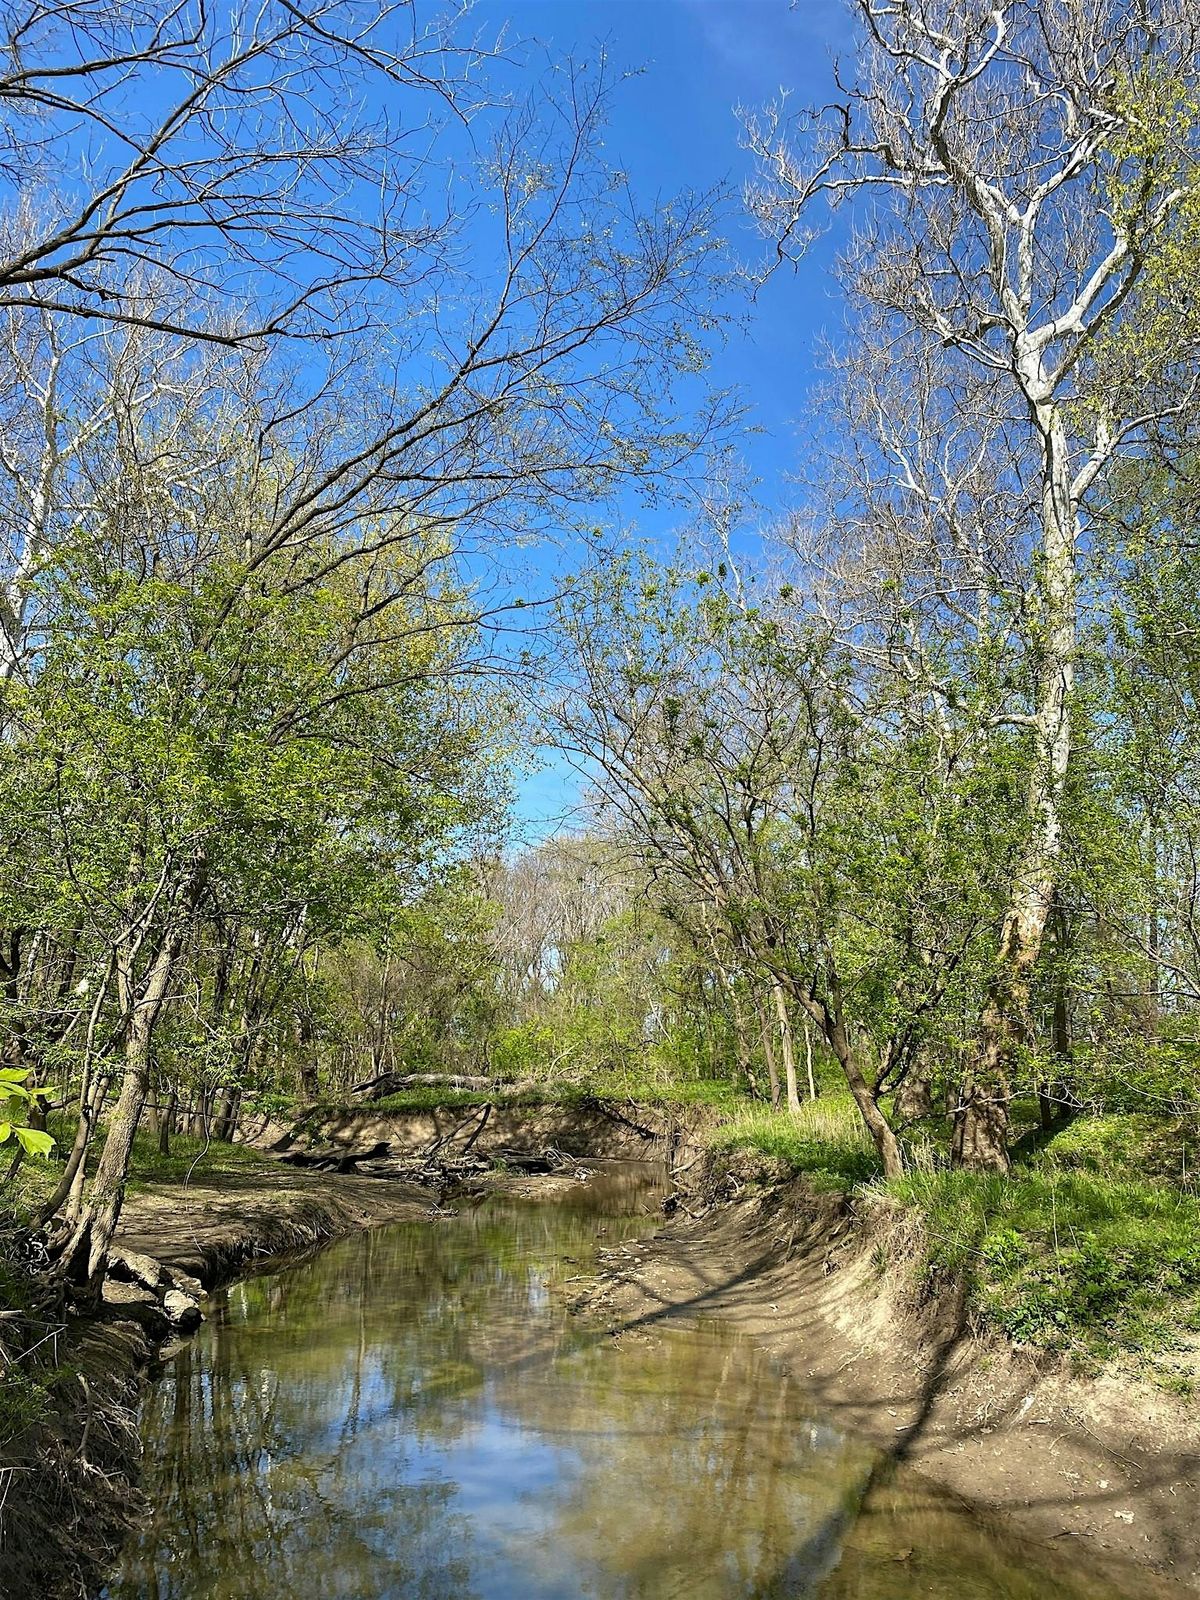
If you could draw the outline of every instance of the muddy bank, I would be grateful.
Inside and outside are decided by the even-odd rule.
[[[362,1150],[386,1144],[390,1153],[399,1156],[434,1151],[451,1160],[465,1152],[487,1159],[501,1159],[507,1151],[536,1155],[551,1149],[570,1156],[600,1160],[661,1159],[682,1164],[700,1153],[694,1135],[705,1119],[703,1112],[692,1108],[663,1108],[606,1100],[591,1100],[574,1105],[547,1106],[495,1103],[414,1110],[386,1110],[369,1105],[339,1109],[315,1109],[287,1127],[266,1119],[248,1121],[238,1136],[248,1144],[279,1154],[312,1146]]]
[[[46,1327],[60,1373],[35,1427],[0,1463],[0,1597],[4,1600],[58,1600],[93,1594],[114,1548],[141,1507],[136,1486],[140,1454],[136,1415],[142,1388],[172,1333],[167,1322],[132,1285],[127,1304],[108,1303],[99,1316]],[[128,1198],[117,1240],[118,1249],[153,1259],[211,1289],[282,1254],[367,1227],[428,1214],[432,1196],[417,1187],[323,1174],[319,1177],[265,1164],[214,1179],[159,1186]]]
[[[646,1334],[674,1322],[716,1317],[732,1322],[800,1378],[832,1420],[930,1476],[1023,1535],[1077,1552],[1077,1560],[1130,1570],[1130,1591],[1149,1596],[1200,1593],[1200,1409],[1122,1373],[1081,1380],[1060,1367],[974,1336],[953,1286],[923,1304],[914,1290],[914,1241],[885,1209],[810,1192],[801,1180],[769,1181],[752,1161],[742,1173],[711,1172],[703,1197],[684,1196],[684,1207],[653,1240],[607,1253],[602,1276],[573,1296],[573,1309],[604,1322],[616,1335],[633,1330]]]

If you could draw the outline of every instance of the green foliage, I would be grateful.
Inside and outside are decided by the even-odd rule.
[[[0,1448],[19,1440],[40,1423],[44,1423],[53,1412],[52,1391],[56,1374],[29,1370],[20,1361],[6,1364],[0,1387]]]
[[[1147,1182],[1121,1181],[1083,1170],[1061,1171],[1049,1166],[1012,1176],[946,1171],[913,1173],[888,1188],[891,1195],[921,1214],[929,1271],[964,1276],[978,1317],[1017,1343],[1065,1353],[1087,1363],[1116,1355],[1165,1356],[1178,1347],[1185,1330],[1200,1328],[1200,1198]]]
[[[55,1140],[49,1132],[28,1126],[23,1119],[31,1105],[40,1098],[47,1098],[52,1092],[49,1088],[28,1086],[30,1074],[27,1069],[0,1068],[0,1146],[14,1139],[27,1156],[47,1157],[54,1147]]]
[[[854,1101],[844,1096],[805,1102],[798,1113],[745,1110],[723,1122],[709,1137],[710,1148],[720,1151],[755,1150],[786,1164],[795,1172],[804,1174],[816,1190],[849,1190],[878,1178],[881,1169],[878,1157],[867,1136]]]

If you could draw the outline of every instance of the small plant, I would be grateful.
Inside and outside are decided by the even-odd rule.
[[[52,1135],[43,1130],[28,1126],[23,1119],[28,1113],[29,1107],[53,1093],[49,1088],[28,1086],[29,1070],[17,1068],[0,1068],[0,1145],[15,1141],[26,1155],[44,1157],[53,1149],[55,1141]]]

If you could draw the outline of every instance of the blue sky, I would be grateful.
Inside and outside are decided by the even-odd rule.
[[[602,44],[615,68],[639,74],[617,94],[608,142],[612,161],[627,170],[642,200],[726,182],[737,188],[753,173],[748,155],[741,149],[737,107],[758,108],[787,88],[797,106],[833,98],[832,59],[852,49],[849,12],[841,0],[691,0],[480,0],[474,15],[488,30],[505,22],[514,38],[543,41],[556,54],[588,59]],[[781,269],[759,293],[744,331],[735,331],[713,364],[717,384],[738,386],[752,406],[741,452],[758,482],[757,494],[763,519],[795,498],[787,480],[797,463],[823,334],[836,335],[843,316],[833,269],[840,229],[816,239],[798,270]],[[522,783],[517,817],[525,837],[538,837],[569,816],[578,787],[562,764],[554,762]],[[760,260],[764,247],[748,220],[734,210],[727,233],[737,253],[747,261]]]

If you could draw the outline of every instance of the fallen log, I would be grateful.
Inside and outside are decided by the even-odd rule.
[[[389,1156],[390,1147],[386,1141],[381,1141],[367,1148],[350,1151],[335,1147],[316,1150],[295,1150],[283,1154],[278,1158],[284,1163],[306,1169],[344,1174],[354,1174],[360,1161],[375,1161]]]

